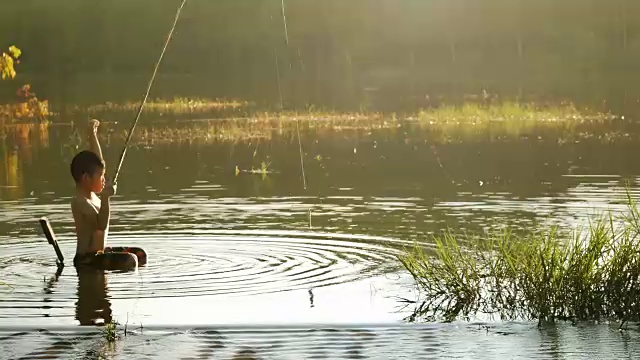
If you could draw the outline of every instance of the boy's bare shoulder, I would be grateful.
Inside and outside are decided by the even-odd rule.
[[[71,199],[71,208],[74,213],[78,213],[90,215],[94,215],[98,213],[98,209],[96,209],[95,205],[88,199],[82,196],[75,194]]]

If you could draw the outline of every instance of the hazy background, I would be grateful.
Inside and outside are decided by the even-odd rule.
[[[637,82],[640,65],[640,21],[640,2],[628,0],[565,0],[561,1],[485,0],[285,0],[289,42],[286,46],[280,0],[188,0],[151,97],[197,96],[247,99],[264,108],[279,107],[278,74],[285,108],[303,108],[308,105],[339,110],[410,110],[444,101],[461,100],[465,94],[481,94],[483,89],[506,98],[567,100],[617,112],[633,112],[637,108],[640,86]],[[180,2],[176,0],[67,0],[61,1],[25,0],[5,2],[0,13],[0,46],[17,45],[24,53],[17,82],[31,82],[39,97],[57,104],[70,103],[79,104],[140,99]],[[14,96],[15,87],[2,85],[1,102]]]

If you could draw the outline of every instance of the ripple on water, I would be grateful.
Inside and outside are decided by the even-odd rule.
[[[149,263],[137,273],[120,274],[109,278],[109,297],[113,299],[180,297],[187,296],[248,295],[314,288],[354,281],[397,269],[396,254],[403,241],[389,238],[304,232],[215,230],[193,234],[177,232],[165,232],[156,234],[138,233],[119,234],[110,238],[110,245],[142,246],[149,255]],[[3,280],[16,284],[15,288],[5,294],[0,302],[0,308],[7,306],[17,299],[25,306],[29,303],[28,295],[33,293],[35,288],[42,289],[44,275],[49,275],[55,258],[53,251],[45,241],[21,243],[14,240],[0,245],[0,275]],[[60,239],[60,245],[69,265],[76,245],[71,239]],[[75,299],[75,288],[70,287],[61,292],[59,288],[53,296],[59,299]],[[76,277],[75,271],[67,269],[62,276]]]
[[[453,323],[405,326],[377,326],[355,325],[322,328],[254,327],[183,329],[161,329],[147,328],[139,332],[133,331],[131,336],[121,338],[116,347],[100,347],[102,336],[98,331],[80,331],[76,329],[68,329],[57,332],[0,332],[0,352],[14,358],[59,358],[66,356],[84,357],[97,351],[114,356],[123,356],[127,358],[236,359],[337,359],[359,358],[374,359],[407,358],[413,359],[452,358],[468,359],[487,358],[583,359],[587,358],[608,359],[637,358],[640,353],[638,330],[630,329],[623,334],[606,325],[593,325],[573,327],[567,323],[538,328],[535,323],[513,323],[491,324],[490,328],[472,324]]]

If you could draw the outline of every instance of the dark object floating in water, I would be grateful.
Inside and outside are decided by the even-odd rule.
[[[108,268],[107,271],[114,267],[114,270],[122,270],[118,263],[119,255],[125,255],[132,254],[136,256],[139,265],[145,265],[147,261],[147,254],[143,249],[135,247],[115,247],[111,248],[108,248],[102,256],[109,255],[95,262],[96,266]],[[53,247],[56,253],[57,258],[56,263],[59,273],[64,267],[64,257],[61,251],[48,218],[42,217],[39,221],[44,234],[48,241]],[[100,264],[105,266],[99,266]]]

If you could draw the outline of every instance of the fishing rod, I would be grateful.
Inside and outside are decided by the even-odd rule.
[[[161,62],[172,37],[174,31],[176,27],[182,10],[187,0],[183,0],[177,11],[175,19],[159,58],[156,64],[145,94],[129,132],[117,166],[115,174],[113,178],[113,183],[116,183],[125,157],[128,146],[132,137],[133,132],[141,115],[144,106],[147,100]],[[44,234],[48,241],[53,247],[56,253],[57,259],[57,265],[60,272],[64,266],[64,257],[61,251],[49,221],[46,217],[42,217],[39,221]]]
[[[174,21],[159,58],[156,64],[148,85],[146,92],[138,109],[137,114],[127,136],[124,147],[120,156],[118,164],[112,182],[116,183],[121,170],[121,169],[132,135],[140,117],[144,106],[146,103],[154,81],[161,62],[166,51],[178,22],[182,10],[187,0],[182,0],[182,2],[176,13]]]

